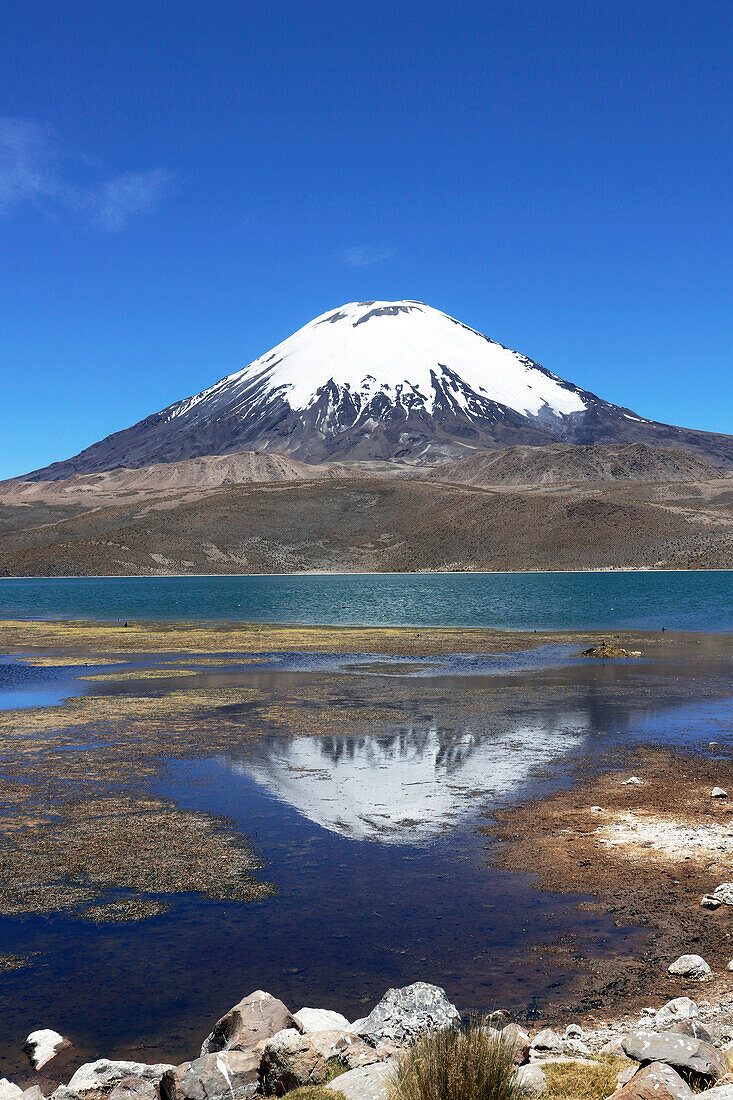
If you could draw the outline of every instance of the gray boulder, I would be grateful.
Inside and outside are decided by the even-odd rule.
[[[547,1080],[541,1066],[535,1064],[518,1067],[513,1076],[513,1080],[523,1097],[538,1097],[547,1092]]]
[[[652,1063],[637,1072],[628,1083],[612,1094],[611,1100],[694,1100],[694,1095],[691,1089],[678,1073],[668,1065],[663,1063]]]
[[[650,1031],[636,1031],[623,1036],[622,1045],[624,1052],[630,1059],[646,1064],[654,1062],[662,1062],[675,1068],[693,1071],[714,1081],[727,1073],[727,1065],[723,1054],[709,1043],[672,1032],[657,1033]]]
[[[521,1029],[516,1024],[512,1023],[502,1029],[498,1034],[502,1042],[511,1047],[513,1054],[514,1065],[519,1066],[526,1062],[529,1058],[530,1052],[530,1042],[529,1035]]]
[[[391,1061],[377,1063],[352,1070],[340,1075],[326,1085],[326,1089],[342,1092],[347,1100],[390,1100],[390,1088],[394,1075],[395,1062]]]
[[[495,1030],[500,1031],[513,1022],[511,1014],[507,1011],[502,1009],[496,1009],[486,1016],[484,1022],[486,1026]]]
[[[722,904],[729,905],[733,905],[733,883],[729,882],[720,884],[713,892],[712,896],[718,899]]]
[[[709,978],[712,973],[711,969],[707,963],[701,956],[694,954],[687,954],[681,956],[668,966],[668,971],[671,975],[683,977],[694,980],[705,980]]]
[[[281,1030],[292,1028],[300,1030],[299,1026],[285,1005],[280,1001],[264,991],[257,990],[229,1010],[216,1024],[212,1031],[202,1044],[201,1056],[224,1050],[235,1050],[240,1051],[252,1049],[262,1040],[267,1040]]]
[[[200,1057],[192,1062],[173,1067],[165,1073],[160,1083],[160,1100],[251,1100],[257,1091],[260,1054],[253,1051],[221,1051]]]
[[[34,1085],[27,1088],[23,1091],[23,1100],[44,1100],[43,1092],[38,1085]]]
[[[531,1060],[533,1061],[555,1055],[559,1055],[563,1053],[564,1049],[563,1041],[559,1035],[551,1029],[547,1028],[539,1032],[531,1042],[529,1054]]]
[[[678,997],[667,1002],[656,1014],[654,1018],[655,1027],[661,1030],[673,1029],[683,1020],[695,1019],[699,1017],[699,1010],[697,1005],[690,997]]]
[[[390,989],[367,1018],[353,1025],[354,1030],[367,1041],[375,1045],[383,1041],[400,1043],[409,1042],[426,1031],[440,1030],[460,1023],[460,1015],[454,1005],[449,1002],[443,988],[420,982],[400,989]]]
[[[701,1096],[705,1100],[733,1100],[733,1084],[723,1084],[697,1094],[695,1100],[698,1100]]]
[[[293,1089],[308,1086],[324,1084],[326,1077],[326,1064],[324,1056],[316,1047],[309,1037],[292,1028],[280,1032],[267,1041],[263,1049],[259,1069],[259,1079],[262,1092],[267,1095],[282,1096]]]
[[[86,1100],[104,1100],[119,1083],[130,1078],[158,1085],[166,1072],[174,1068],[171,1064],[147,1064],[123,1060],[110,1060],[102,1058],[94,1062],[82,1065],[73,1075],[67,1086],[68,1091],[82,1097]]]

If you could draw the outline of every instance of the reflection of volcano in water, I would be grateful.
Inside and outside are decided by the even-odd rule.
[[[234,773],[245,774],[318,825],[353,838],[403,844],[416,843],[439,833],[444,825],[476,812],[475,791],[485,793],[480,805],[501,800],[527,782],[531,772],[571,750],[578,751],[590,731],[590,724],[584,712],[564,713],[557,722],[539,721],[496,733],[407,727],[389,736],[274,737],[258,739],[244,758],[224,758]]]

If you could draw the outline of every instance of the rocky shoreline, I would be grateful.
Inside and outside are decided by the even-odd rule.
[[[178,1100],[248,1100],[297,1092],[299,1100],[388,1100],[395,1095],[395,1070],[405,1050],[426,1033],[467,1024],[442,988],[419,981],[402,989],[390,989],[366,1018],[351,1022],[338,1012],[307,1007],[293,1013],[278,999],[260,989],[244,998],[221,1017],[190,1061],[147,1063],[100,1058],[82,1064],[71,1040],[48,1028],[30,1033],[24,1048],[38,1083],[29,1084],[0,1079],[0,1100]],[[695,1094],[714,1100],[733,1100],[733,992],[715,1003],[681,994],[658,1008],[647,1008],[639,1015],[586,1027],[574,1022],[563,1028],[525,1030],[501,1009],[473,1022],[509,1052],[515,1067],[513,1080],[521,1096],[611,1097],[615,1100],[690,1100]],[[710,967],[697,955],[680,956],[667,970],[689,990],[710,980]],[[573,1091],[557,1091],[567,1077]]]

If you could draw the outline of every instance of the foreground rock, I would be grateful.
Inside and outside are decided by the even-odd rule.
[[[122,1060],[110,1060],[102,1058],[94,1062],[82,1065],[74,1074],[69,1082],[64,1094],[72,1093],[82,1097],[86,1100],[105,1100],[117,1085],[132,1078],[141,1082],[149,1082],[157,1086],[165,1073],[175,1068],[168,1063],[148,1064]],[[63,1089],[58,1089],[54,1095],[59,1096]]]
[[[294,1018],[283,1003],[264,991],[257,990],[237,1004],[219,1020],[210,1034],[204,1041],[201,1048],[201,1056],[224,1050],[235,1050],[240,1051],[252,1049],[262,1040],[267,1040],[281,1030],[294,1028],[300,1030]]]
[[[694,1095],[691,1089],[677,1072],[665,1063],[652,1063],[637,1072],[628,1083],[612,1095],[611,1100],[694,1100]]]
[[[662,1062],[677,1069],[690,1070],[702,1076],[711,1078],[713,1082],[726,1074],[727,1066],[724,1056],[712,1045],[699,1039],[687,1037],[671,1032],[661,1034],[649,1031],[640,1031],[626,1034],[621,1041],[624,1052],[630,1059],[644,1064]]]
[[[61,1052],[71,1046],[71,1042],[59,1033],[51,1029],[40,1029],[29,1034],[25,1042],[23,1049],[30,1062],[33,1069],[38,1071]]]
[[[707,963],[701,956],[694,954],[686,954],[677,959],[668,967],[668,971],[671,975],[683,977],[695,980],[706,980],[711,976],[712,972],[710,967]]]
[[[419,982],[400,989],[390,989],[367,1018],[354,1024],[353,1029],[357,1034],[373,1045],[383,1042],[406,1043],[431,1030],[441,1030],[460,1022],[460,1013],[449,1001],[443,989],[427,983]]]
[[[548,1028],[543,1030],[532,1040],[529,1051],[529,1056],[532,1061],[562,1054],[564,1049],[563,1041],[559,1035],[551,1029]]]
[[[133,1077],[129,1077],[122,1080],[114,1087],[109,1095],[109,1100],[159,1100],[159,1088],[151,1081],[142,1080]],[[30,1099],[24,1095],[24,1100]]]
[[[330,1031],[347,1031],[351,1029],[351,1025],[347,1019],[338,1012],[320,1009],[315,1009],[305,1007],[294,1014],[294,1019],[303,1033]]]
[[[654,1018],[655,1027],[661,1030],[674,1029],[683,1021],[696,1019],[700,1016],[697,1004],[691,999],[687,997],[679,997],[669,1001],[657,1012]]]
[[[307,1035],[302,1034],[297,1030],[292,1028],[281,1031],[269,1040],[264,1047],[259,1067],[259,1076],[262,1092],[267,1095],[281,1096],[294,1089],[307,1086],[322,1085],[326,1079],[326,1062],[324,1057]]]
[[[0,1100],[20,1100],[23,1095],[23,1090],[18,1086],[5,1078],[0,1078]]]
[[[367,1043],[351,1031],[334,1031],[309,1032],[307,1036],[326,1061],[336,1057],[350,1069],[352,1069],[386,1060],[399,1054],[400,1048],[394,1044],[384,1043],[373,1046]]]
[[[522,1066],[516,1070],[514,1075],[513,1080],[520,1090],[523,1097],[538,1097],[543,1095],[547,1090],[547,1082],[545,1074],[541,1066],[535,1064]]]
[[[163,1076],[160,1083],[160,1100],[224,1100],[250,1100],[258,1090],[260,1055],[257,1051],[221,1051],[205,1055],[189,1063],[185,1063],[178,1067],[171,1067]]]
[[[340,1075],[326,1085],[326,1089],[342,1092],[347,1100],[390,1100],[390,1086],[393,1079],[395,1066],[395,1062],[381,1062],[353,1070]]]

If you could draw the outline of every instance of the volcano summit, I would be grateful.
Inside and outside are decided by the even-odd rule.
[[[265,355],[208,388],[90,446],[75,457],[35,472],[31,477],[45,480],[248,450],[286,454],[312,464],[332,460],[396,460],[430,464],[476,451],[517,444],[639,442],[685,447],[720,465],[733,464],[733,440],[729,437],[676,428],[646,420],[568,382],[532,360],[492,340],[442,312],[416,301],[384,302],[350,303],[316,318]]]

